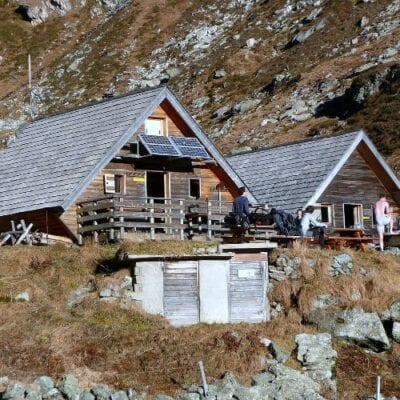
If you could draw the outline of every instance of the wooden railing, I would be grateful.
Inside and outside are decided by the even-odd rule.
[[[154,239],[157,231],[167,234],[178,234],[182,240],[193,232],[200,233],[206,233],[210,240],[216,233],[223,230],[222,223],[225,216],[231,209],[233,203],[214,200],[207,201],[203,200],[189,200],[173,198],[160,198],[136,197],[125,195],[112,195],[105,197],[79,203],[77,212],[80,240],[83,236],[92,235],[97,242],[99,232],[106,232],[111,240],[125,237],[125,231],[145,231],[150,233],[150,238]]]

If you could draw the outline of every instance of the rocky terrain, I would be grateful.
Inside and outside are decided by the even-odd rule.
[[[101,99],[105,95],[116,95],[140,88],[168,83],[224,153],[340,131],[362,128],[370,135],[395,169],[399,167],[400,154],[398,133],[400,22],[400,0],[392,0],[230,0],[193,2],[184,0],[89,0],[30,0],[22,2],[14,0],[0,3],[0,101],[1,105],[0,126],[4,137],[17,128],[19,124],[34,117]],[[32,54],[33,70],[33,87],[30,93],[27,84],[27,54]]]

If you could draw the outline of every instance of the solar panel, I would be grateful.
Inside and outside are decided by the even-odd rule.
[[[165,136],[149,135],[140,135],[139,137],[141,142],[142,142],[148,152],[152,155],[173,156],[181,156],[181,153],[169,139],[169,138]]]
[[[183,156],[194,158],[209,159],[210,157],[204,147],[197,138],[191,137],[192,138],[180,137],[170,137],[171,141],[172,141]]]

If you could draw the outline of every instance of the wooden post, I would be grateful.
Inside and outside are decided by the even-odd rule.
[[[181,215],[179,222],[180,220],[180,240],[184,240],[184,205],[183,200],[179,200],[180,211],[180,217]]]
[[[98,233],[96,229],[93,231],[93,237],[94,243],[98,244]],[[94,220],[93,223],[94,226],[96,227],[98,224],[97,220]],[[95,216],[97,215],[97,211],[95,209],[93,212]],[[97,206],[97,201],[94,201],[93,204],[95,206]]]
[[[212,213],[211,208],[212,204],[211,201],[207,201],[207,238],[208,240],[212,240],[212,228],[211,230],[212,224]]]
[[[124,210],[123,203],[123,197],[120,197],[119,199],[120,205],[119,210],[122,215],[120,215],[119,220],[120,224],[121,222],[120,233],[120,238],[121,240],[124,239],[125,234],[124,229],[123,222],[124,224],[124,218],[123,214]]]
[[[81,227],[82,229],[82,225],[79,221],[79,216],[81,216],[81,214],[79,210],[82,206],[80,205],[78,205],[77,211],[77,215],[78,233],[78,244],[81,245],[83,244],[83,237],[81,233],[80,232]]]
[[[112,227],[110,229],[109,235],[109,239],[113,241],[115,239],[114,232],[114,227],[113,229],[114,223],[114,209],[115,211],[114,204],[114,199],[112,199],[112,203],[113,205],[114,206],[110,207],[110,212],[112,213],[112,217],[109,218],[109,221]]]
[[[155,230],[154,225],[155,221],[154,214],[154,198],[150,198],[150,202],[149,200],[151,206],[150,211],[150,222],[152,226],[150,228],[150,238],[151,240],[155,240]]]

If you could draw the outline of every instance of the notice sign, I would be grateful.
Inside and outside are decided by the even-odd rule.
[[[255,278],[256,276],[256,270],[244,269],[239,269],[238,272],[238,278]]]
[[[133,177],[132,180],[134,182],[139,182],[143,183],[145,182],[145,178],[143,177]]]

